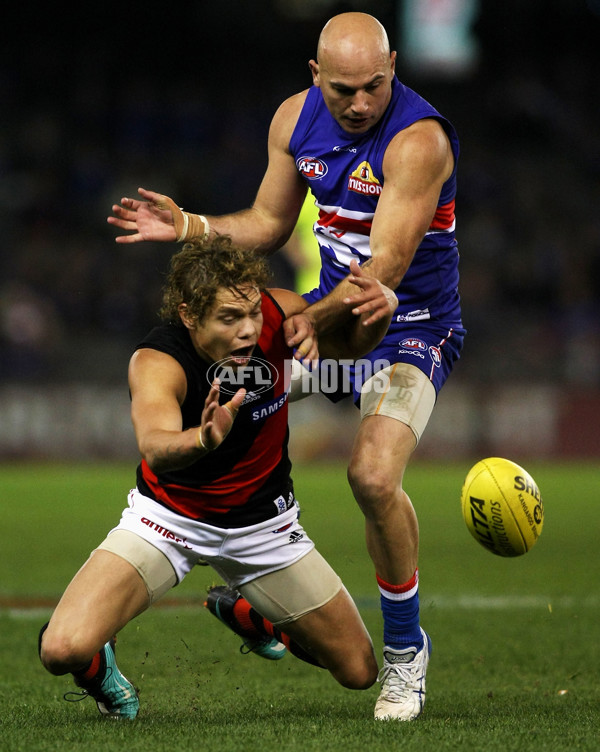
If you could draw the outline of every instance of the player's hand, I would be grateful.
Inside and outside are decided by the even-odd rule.
[[[347,297],[342,301],[346,304],[353,306],[352,313],[357,316],[364,314],[368,315],[363,322],[364,325],[370,325],[382,319],[393,315],[398,303],[395,293],[376,278],[368,276],[361,268],[355,258],[350,261],[350,273],[348,281],[360,288],[361,292]]]
[[[143,241],[163,241],[174,242],[179,237],[183,227],[183,215],[181,209],[167,196],[139,187],[138,192],[144,200],[123,197],[120,204],[112,205],[113,216],[109,216],[106,222],[130,233],[126,235],[119,235],[114,239],[119,243],[133,243]]]
[[[291,316],[284,321],[283,326],[286,343],[289,347],[296,348],[294,354],[294,358],[302,362],[308,367],[317,363],[319,357],[318,340],[313,321],[311,317],[304,313],[299,313]]]
[[[218,378],[212,382],[209,393],[206,399],[198,432],[197,445],[211,451],[217,448],[224,440],[230,431],[237,414],[246,394],[246,390],[242,388],[237,391],[230,401],[223,405],[219,405],[220,383]]]

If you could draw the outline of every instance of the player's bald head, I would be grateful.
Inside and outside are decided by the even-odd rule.
[[[388,36],[382,24],[375,18],[368,14],[357,12],[348,12],[337,15],[330,19],[324,27],[319,38],[317,50],[317,58],[319,65],[327,67],[331,64],[339,64],[345,61],[351,62],[361,56],[368,55],[389,59],[390,51]]]
[[[350,12],[337,15],[330,19],[323,29],[318,42],[317,60],[309,60],[314,86],[320,88],[324,102],[332,116],[345,131],[355,134],[364,133],[379,121],[390,102],[395,71],[396,52],[390,52],[388,37],[382,24],[371,15],[357,12]]]

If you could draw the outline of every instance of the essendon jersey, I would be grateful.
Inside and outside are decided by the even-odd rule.
[[[380,120],[364,134],[354,134],[344,131],[327,109],[320,88],[312,86],[309,90],[289,144],[298,169],[314,196],[319,215],[313,229],[320,248],[322,266],[319,288],[304,296],[312,303],[329,292],[347,275],[351,259],[356,258],[361,263],[371,257],[370,240],[371,226],[379,198],[384,186],[383,161],[387,147],[396,134],[421,119],[432,118],[440,122],[450,141],[455,160],[455,170],[442,187],[435,216],[396,292],[398,299],[398,307],[393,322],[399,323],[420,320],[435,320],[458,324],[460,317],[458,286],[458,256],[455,229],[456,162],[460,153],[455,128],[425,100],[394,77],[390,103]]]
[[[285,343],[282,328],[284,314],[268,292],[262,292],[263,329],[248,368],[218,371],[218,365],[205,362],[196,353],[186,327],[170,324],[155,327],[137,347],[155,349],[174,357],[185,371],[187,382],[187,395],[181,407],[184,430],[200,424],[202,411],[212,381],[216,375],[221,379],[221,404],[227,402],[240,387],[246,388],[247,394],[230,432],[220,446],[186,468],[156,475],[143,459],[137,468],[137,484],[140,492],[186,517],[202,520],[221,527],[237,527],[253,524],[281,513],[293,504],[293,493],[290,475],[291,465],[288,455],[288,421],[285,361],[292,353]]]

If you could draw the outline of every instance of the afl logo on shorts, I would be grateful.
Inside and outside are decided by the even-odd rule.
[[[405,338],[400,344],[400,346],[409,349],[424,351],[428,350],[427,349],[427,345],[421,340],[416,338]]]
[[[323,178],[328,173],[328,167],[325,162],[317,158],[308,156],[304,156],[297,159],[296,164],[299,171],[303,176],[309,180],[315,180]]]

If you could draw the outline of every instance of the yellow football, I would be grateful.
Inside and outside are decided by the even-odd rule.
[[[461,505],[463,518],[470,533],[479,543],[494,554],[505,557],[519,556],[530,550],[538,539],[542,531],[544,516],[543,501],[538,487],[529,473],[520,466],[507,459],[492,457],[476,462],[467,475],[461,492]]]

